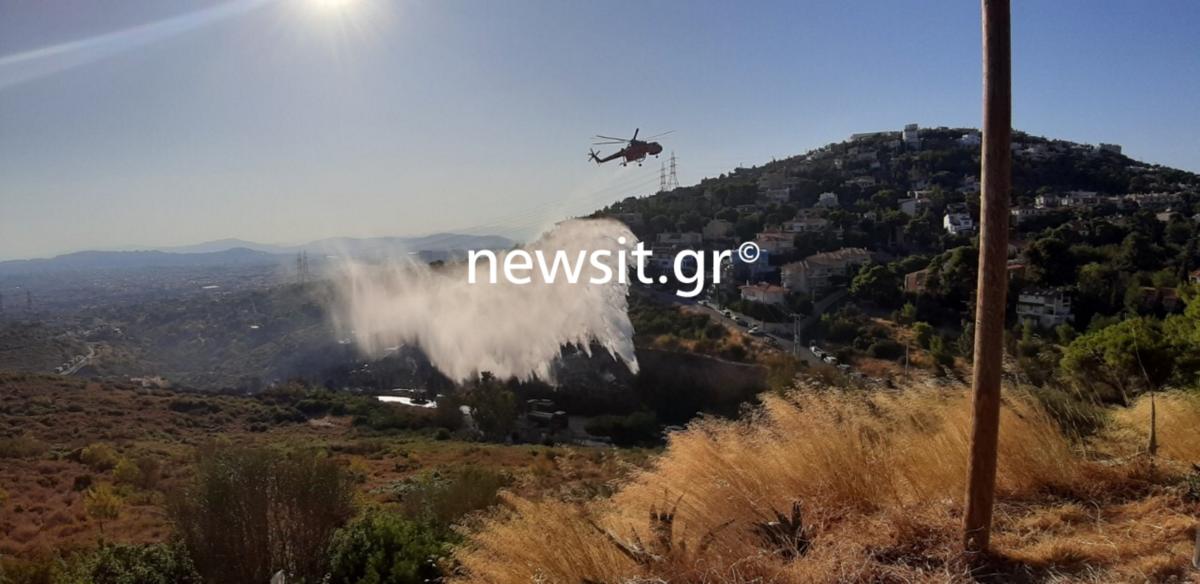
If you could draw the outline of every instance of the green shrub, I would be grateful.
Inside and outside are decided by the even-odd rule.
[[[369,512],[335,533],[329,547],[330,580],[337,583],[354,584],[417,584],[440,580],[442,575],[436,561],[448,552],[449,546],[428,523],[412,520],[396,514],[381,512]]]
[[[87,515],[98,522],[102,538],[105,531],[104,527],[106,522],[117,519],[123,506],[123,501],[109,483],[102,483],[86,491],[84,498],[84,505]]]
[[[867,353],[874,358],[893,360],[899,359],[905,355],[905,347],[901,344],[893,340],[879,340],[870,344],[867,349]]]
[[[0,438],[0,459],[32,458],[40,456],[47,450],[47,446],[43,443],[35,438],[26,434],[17,436],[4,438]]]
[[[69,569],[66,577],[59,580],[59,584],[200,584],[201,580],[186,553],[180,546],[163,544],[135,545],[131,544],[103,545],[92,553],[76,558]]]
[[[929,323],[923,322],[917,322],[912,326],[915,337],[915,340],[918,345],[925,349],[929,350],[934,331],[933,327]]]
[[[47,553],[40,553],[28,558],[18,558],[7,555],[0,555],[0,584],[59,584],[67,578],[66,564],[62,558],[57,555],[51,555]]]
[[[121,484],[136,485],[140,482],[141,478],[140,470],[134,462],[126,458],[121,458],[113,469],[113,477],[115,481]]]
[[[509,474],[475,466],[465,466],[453,469],[426,474],[403,483],[396,493],[407,516],[425,521],[438,526],[451,526],[471,512],[490,507],[499,502],[499,491],[512,483]]]
[[[850,342],[859,335],[861,329],[858,323],[851,319],[839,317],[828,320],[826,324],[826,331],[825,336],[827,340],[834,342],[841,343]]]
[[[319,417],[329,413],[333,406],[332,402],[320,399],[310,399],[301,400],[295,404],[295,408],[307,416],[312,417]]]
[[[195,399],[182,398],[171,400],[168,405],[168,408],[174,411],[191,415],[199,415],[216,413],[221,410],[220,406],[208,400],[200,399]]]
[[[353,420],[354,425],[363,427],[382,432],[400,430],[412,430],[432,426],[434,416],[414,408],[382,404],[377,407],[372,407],[365,413],[355,416]]]
[[[79,457],[79,461],[97,471],[107,471],[112,469],[116,466],[120,459],[119,455],[110,445],[102,443],[97,443],[84,447],[80,452]]]
[[[129,485],[148,490],[153,489],[157,486],[161,471],[161,465],[158,460],[150,456],[142,456],[133,461],[127,458],[120,458],[112,472],[114,480],[120,484]]]

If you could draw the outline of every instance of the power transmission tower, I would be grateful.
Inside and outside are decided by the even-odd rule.
[[[667,188],[664,190],[673,190],[680,187],[677,175],[677,166],[675,153],[672,151],[670,159],[670,164],[669,177],[667,181]]]
[[[297,269],[297,277],[298,283],[303,284],[308,283],[310,272],[309,263],[306,250],[298,252],[296,261]]]
[[[660,164],[660,183],[658,192],[661,193],[667,191],[667,178],[665,162]]]

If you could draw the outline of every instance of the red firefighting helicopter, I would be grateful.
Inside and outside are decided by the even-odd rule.
[[[624,166],[631,162],[638,162],[639,167],[647,155],[653,155],[657,157],[663,150],[662,145],[651,140],[673,133],[669,131],[641,140],[636,139],[640,129],[636,129],[633,137],[628,140],[598,135],[593,138],[600,141],[594,141],[592,145],[625,145],[625,147],[610,155],[601,158],[593,148],[589,152],[589,158],[599,164],[620,158],[624,158],[620,165]]]

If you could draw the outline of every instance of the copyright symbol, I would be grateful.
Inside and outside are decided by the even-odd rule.
[[[743,242],[738,248],[738,257],[745,263],[754,263],[760,257],[761,251],[758,245],[754,242]]]

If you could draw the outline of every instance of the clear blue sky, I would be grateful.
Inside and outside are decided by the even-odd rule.
[[[524,234],[566,214],[581,213],[629,194],[646,194],[657,186],[658,160],[639,168],[596,167],[585,160],[590,135],[677,130],[664,144],[679,155],[680,179],[685,185],[730,168],[805,151],[856,132],[898,128],[903,124],[978,126],[979,116],[979,5],[973,1],[765,2],[486,0],[238,0],[218,2],[159,0],[0,0],[0,258],[39,256],[86,248],[184,244],[233,236],[265,242],[295,242],[329,236],[417,235],[445,229]],[[1137,159],[1200,171],[1200,33],[1200,1],[1014,1],[1014,123],[1022,131],[1085,142],[1116,142]]]

